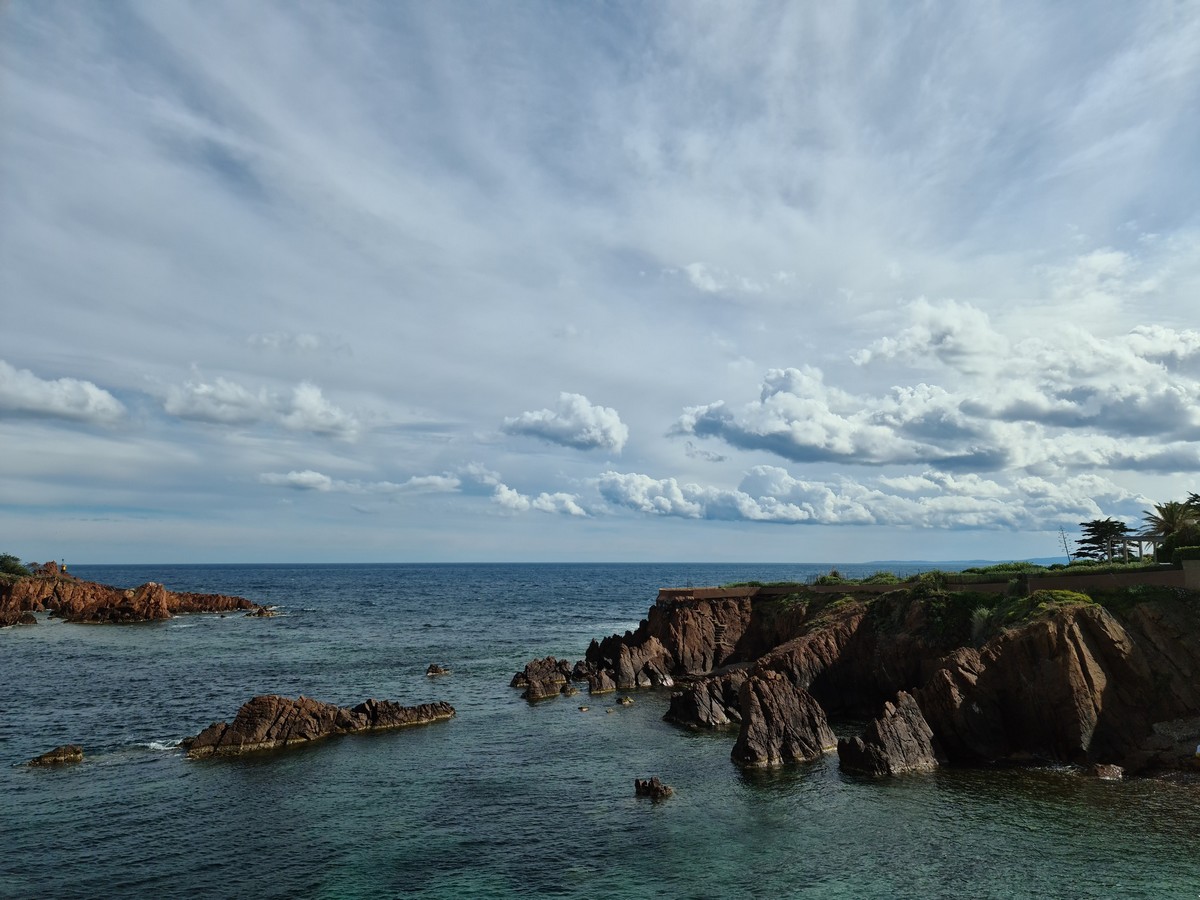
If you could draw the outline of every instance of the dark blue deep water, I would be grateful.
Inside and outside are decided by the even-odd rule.
[[[513,672],[534,656],[581,657],[590,639],[636,626],[661,586],[807,578],[827,567],[696,565],[456,565],[284,566],[75,567],[79,576],[125,587],[156,580],[175,590],[233,593],[283,608],[273,620],[203,615],[138,626],[82,626],[44,620],[36,626],[0,630],[0,897],[516,897],[914,897],[1197,898],[1200,894],[1200,784],[1176,777],[1106,783],[1063,769],[963,771],[877,781],[841,775],[835,758],[769,775],[744,775],[728,761],[733,736],[694,735],[662,723],[667,696],[644,691],[629,708],[583,694],[530,706],[508,684]],[[231,761],[188,761],[174,744],[261,693],[301,694],[346,705],[374,696],[409,703],[446,699],[459,711],[449,723],[381,735],[335,739],[295,752]],[[19,763],[70,741],[85,745],[86,762],[59,770],[30,770]],[[652,774],[674,786],[677,795],[659,805],[633,797],[632,779]],[[425,678],[431,661],[452,666],[449,678]]]

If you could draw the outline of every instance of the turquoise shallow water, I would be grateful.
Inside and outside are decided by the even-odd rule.
[[[589,639],[636,626],[661,586],[807,577],[828,567],[655,565],[267,566],[77,567],[77,575],[125,587],[156,579],[173,589],[235,593],[283,607],[277,619],[199,616],[125,628],[51,623],[0,630],[0,761],[0,897],[868,897],[1200,897],[1200,783],[1176,778],[1102,782],[1066,770],[942,771],[932,775],[874,781],[841,775],[835,758],[773,774],[745,775],[728,761],[733,737],[690,734],[662,723],[666,695],[640,692],[631,708],[582,694],[530,706],[507,686],[512,673],[535,655],[581,656]],[[233,761],[188,762],[173,744],[216,719],[229,719],[248,697],[268,691],[351,704],[370,696],[412,703],[445,698],[459,710],[452,722],[395,733],[333,740],[292,753]],[[14,765],[67,741],[84,744],[89,758],[79,766],[50,772]],[[632,780],[651,774],[676,787],[676,796],[659,805],[633,797]],[[448,678],[425,678],[430,661],[453,667]]]

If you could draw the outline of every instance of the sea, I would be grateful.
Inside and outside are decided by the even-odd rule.
[[[1102,781],[1067,767],[955,769],[891,778],[862,778],[839,772],[836,756],[771,772],[743,772],[729,761],[735,735],[691,733],[662,721],[669,693],[641,690],[623,707],[614,695],[561,697],[531,705],[508,685],[513,674],[536,656],[582,657],[590,640],[637,627],[662,586],[715,585],[741,581],[810,580],[832,566],[677,564],[448,564],[440,565],[233,565],[71,566],[77,576],[125,588],[156,580],[172,590],[234,594],[279,607],[274,619],[202,614],[133,626],[77,626],[42,617],[38,625],[0,629],[0,898],[507,898],[1200,898],[1200,782],[1188,775]],[[410,704],[446,699],[458,712],[449,722],[381,734],[333,738],[301,749],[234,759],[189,761],[177,743],[217,720],[229,721],[252,696],[268,692],[351,705],[370,697]],[[28,768],[24,761],[65,742],[84,745],[83,763],[55,769]],[[673,787],[674,795],[660,802],[634,796],[633,779],[653,776]],[[431,662],[451,668],[449,676],[426,677]],[[864,575],[878,567],[837,566],[843,574]],[[856,733],[863,723],[835,723],[841,734]]]

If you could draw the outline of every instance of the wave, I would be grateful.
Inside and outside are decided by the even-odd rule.
[[[171,751],[179,749],[181,741],[177,740],[162,741],[152,740],[152,741],[140,743],[136,746],[155,751]]]

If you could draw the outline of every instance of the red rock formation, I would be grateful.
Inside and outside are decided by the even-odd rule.
[[[177,614],[239,610],[257,610],[262,608],[247,599],[231,596],[167,591],[162,585],[151,582],[134,589],[126,590],[60,575],[22,577],[9,584],[0,584],[0,625],[13,624],[23,612],[50,610],[55,616],[77,623],[126,623],[168,619]]]
[[[522,671],[515,674],[510,682],[511,687],[524,688],[523,698],[535,701],[557,696],[561,693],[561,689],[568,684],[572,677],[572,665],[566,660],[559,660],[552,656],[529,662]]]
[[[696,730],[727,730],[739,728],[742,722],[740,689],[749,675],[744,666],[723,673],[696,679],[685,684],[672,694],[665,720]]]
[[[743,719],[738,738],[731,755],[734,762],[746,767],[764,767],[814,760],[836,748],[837,741],[827,722],[824,711],[812,695],[777,672],[767,670],[752,674],[740,688],[740,706]]]
[[[452,718],[456,711],[448,703],[440,702],[407,707],[388,701],[367,700],[353,708],[344,708],[303,697],[295,699],[272,695],[254,697],[241,708],[232,723],[214,723],[194,737],[182,742],[190,758],[239,755],[258,751],[282,749],[341,734],[388,730],[431,723]]]
[[[837,746],[841,768],[850,772],[873,775],[892,775],[906,772],[932,770],[945,761],[933,733],[914,698],[906,692],[899,692],[895,703],[886,703],[882,715],[871,723],[861,737],[839,740]]]

